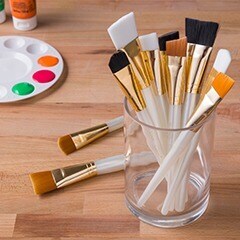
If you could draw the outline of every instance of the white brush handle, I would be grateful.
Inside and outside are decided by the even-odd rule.
[[[161,121],[159,117],[157,105],[156,107],[156,101],[154,96],[150,87],[149,87],[142,89],[142,91],[146,104],[147,107],[150,115],[153,121],[155,127],[161,127],[163,123],[159,122]]]
[[[125,165],[125,156],[123,155],[116,155],[118,156],[114,156],[99,160],[95,161],[96,166],[98,175],[100,175],[115,172],[123,170]]]
[[[144,204],[150,197],[158,186],[162,181],[174,164],[177,162],[178,158],[175,157],[177,156],[181,157],[181,156],[184,152],[189,144],[192,138],[194,137],[195,133],[192,131],[186,131],[181,133],[173,145],[171,149],[164,159],[161,166],[158,169],[151,180],[141,196],[138,202],[138,207],[142,207]]]
[[[190,117],[194,111],[195,108],[197,104],[199,97],[199,95],[194,93],[186,93],[185,101],[183,110],[183,114],[182,125],[184,127],[188,121]]]
[[[182,106],[180,105],[170,105],[169,112],[170,113],[169,120],[170,124],[170,128],[175,129],[181,128],[181,114]],[[170,133],[169,144],[169,148],[170,150],[172,146],[177,138],[180,132],[174,131]],[[170,180],[169,185],[171,185],[171,184],[178,169],[177,170],[178,161],[173,167],[171,171],[170,172]],[[177,199],[175,202],[173,200],[170,206],[169,210],[172,211],[177,207],[178,203]],[[168,191],[170,190],[170,186],[168,186]],[[176,195],[180,195],[180,190],[179,193]]]
[[[149,151],[147,152],[143,152],[136,154],[131,154],[131,163],[130,163],[132,167],[142,166],[146,166],[152,163],[156,163],[156,160],[154,155],[153,152]]]
[[[199,94],[191,93],[187,93],[186,95],[183,112],[182,126],[185,127],[186,124],[189,119],[193,113],[196,106],[199,100]],[[186,184],[182,183],[179,188],[178,191],[181,192],[185,192],[186,196],[185,199],[187,203],[188,200],[188,196],[187,189],[182,189],[187,187]],[[178,198],[177,201],[179,203],[176,210],[180,212],[183,207],[184,206],[180,206],[180,200],[178,197],[181,197],[179,196],[176,197]],[[186,180],[188,175],[187,171],[186,173],[186,176],[183,178]]]
[[[147,87],[142,90],[143,95],[146,102],[146,108],[151,118],[153,123],[152,125],[156,127],[160,127],[163,126],[163,123],[161,123],[161,118],[160,118],[157,110],[158,108],[156,105],[156,101],[154,97],[150,87]],[[165,156],[166,152],[165,143],[163,140],[164,138],[161,132],[159,131],[154,131],[158,136],[158,145],[160,145],[160,149],[161,151]]]
[[[167,97],[164,93],[164,95],[158,95],[156,96],[156,100],[158,103],[159,109],[160,114],[159,114],[161,118],[161,121],[163,125],[162,127],[167,127],[168,119],[168,108],[169,104],[168,103]]]
[[[110,132],[116,131],[117,130],[123,127],[124,121],[124,120],[123,116],[121,116],[116,118],[115,118],[111,120],[106,123],[108,125],[109,131]]]
[[[195,152],[198,145],[201,133],[201,129],[194,137],[191,142],[190,148],[188,150],[184,158],[184,162],[188,162],[187,170],[181,170],[180,168],[179,172],[183,171],[184,175],[181,182],[181,178],[180,181],[180,190],[179,207],[180,205],[179,211],[183,211],[185,207],[185,203],[186,203],[188,199],[187,188],[188,179],[189,173],[189,169],[191,165],[191,160],[193,160],[193,158],[194,152]]]
[[[142,125],[142,129],[148,146],[155,156],[159,164],[161,164],[163,157],[161,149],[158,149],[162,147],[160,146],[158,146],[159,141],[158,140],[158,136],[156,135],[156,131],[154,131]],[[136,113],[137,116],[140,121],[150,125],[153,125],[152,121],[147,111],[147,109],[145,109],[141,111]]]
[[[193,160],[193,155],[197,147],[199,139],[200,133],[199,131],[198,133],[196,133],[191,142],[190,147],[185,156],[184,160],[181,162],[178,174],[176,174],[174,179],[171,185],[170,190],[167,194],[167,195],[164,201],[163,206],[161,211],[163,215],[167,215],[169,209],[171,205],[171,202],[175,199],[175,195],[177,191],[177,190],[185,177],[186,172],[191,164],[192,158]],[[180,207],[179,211],[183,211],[184,210],[185,200],[185,193],[181,192],[180,193],[180,199],[179,197],[180,203]],[[183,181],[187,181],[187,178],[186,180]]]

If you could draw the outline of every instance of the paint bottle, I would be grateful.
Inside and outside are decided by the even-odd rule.
[[[36,0],[9,0],[10,4],[13,21],[14,26],[16,29],[26,31],[34,29],[37,25],[36,8]]]
[[[0,23],[1,23],[5,22],[6,18],[6,14],[4,8],[4,4],[5,6],[4,1],[5,0],[0,0]]]

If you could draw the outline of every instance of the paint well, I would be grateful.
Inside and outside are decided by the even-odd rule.
[[[47,67],[52,67],[58,64],[59,60],[57,57],[51,56],[44,56],[38,59],[38,63],[42,66]]]
[[[32,78],[36,81],[40,83],[47,83],[53,81],[55,79],[55,75],[52,71],[48,70],[40,70],[33,74]]]
[[[31,94],[34,90],[35,89],[33,85],[29,83],[25,82],[20,82],[22,83],[19,83],[13,86],[12,91],[14,93],[21,96],[27,95]]]

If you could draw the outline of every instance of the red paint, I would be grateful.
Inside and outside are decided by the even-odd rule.
[[[52,71],[48,70],[41,70],[36,72],[35,72],[32,77],[34,80],[40,83],[47,83],[53,81],[55,79],[55,75]]]

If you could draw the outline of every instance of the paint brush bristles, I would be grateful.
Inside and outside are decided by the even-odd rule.
[[[166,42],[166,54],[170,56],[175,56],[184,57],[186,56],[187,44],[187,38],[185,37],[175,40],[169,41]]]
[[[234,84],[234,80],[228,76],[222,73],[219,73],[214,80],[212,84],[212,86],[221,98],[222,100],[225,96],[230,90],[233,86]]]
[[[186,35],[189,43],[197,44],[206,46],[211,47],[212,47],[215,41],[216,36],[218,31],[219,25],[218,23],[214,22],[206,21],[202,21],[194,19],[186,18],[185,21],[186,31]]]
[[[67,155],[81,148],[98,139],[104,136],[109,133],[117,130],[123,127],[123,116],[121,116],[110,120],[105,123],[94,126],[68,135],[63,136],[58,139],[58,145],[61,150]]]
[[[175,31],[171,32],[164,34],[160,36],[159,37],[158,39],[159,43],[159,47],[160,51],[166,51],[166,42],[169,41],[177,39],[179,39],[179,33],[178,31]]]
[[[114,23],[108,28],[108,32],[112,40],[114,45],[117,50],[124,48],[124,47],[135,39],[136,39],[138,35],[135,21],[135,17],[133,12],[130,12],[130,13],[122,17]]]
[[[59,147],[62,151],[64,153],[67,155],[72,153],[77,150],[77,149],[72,139],[71,135],[64,135],[66,136],[59,137],[58,140],[58,145]]]
[[[52,174],[51,171],[45,171],[43,172],[39,172],[31,174],[29,176],[31,180],[32,184],[35,194],[40,195],[54,190],[58,188],[57,187]]]

